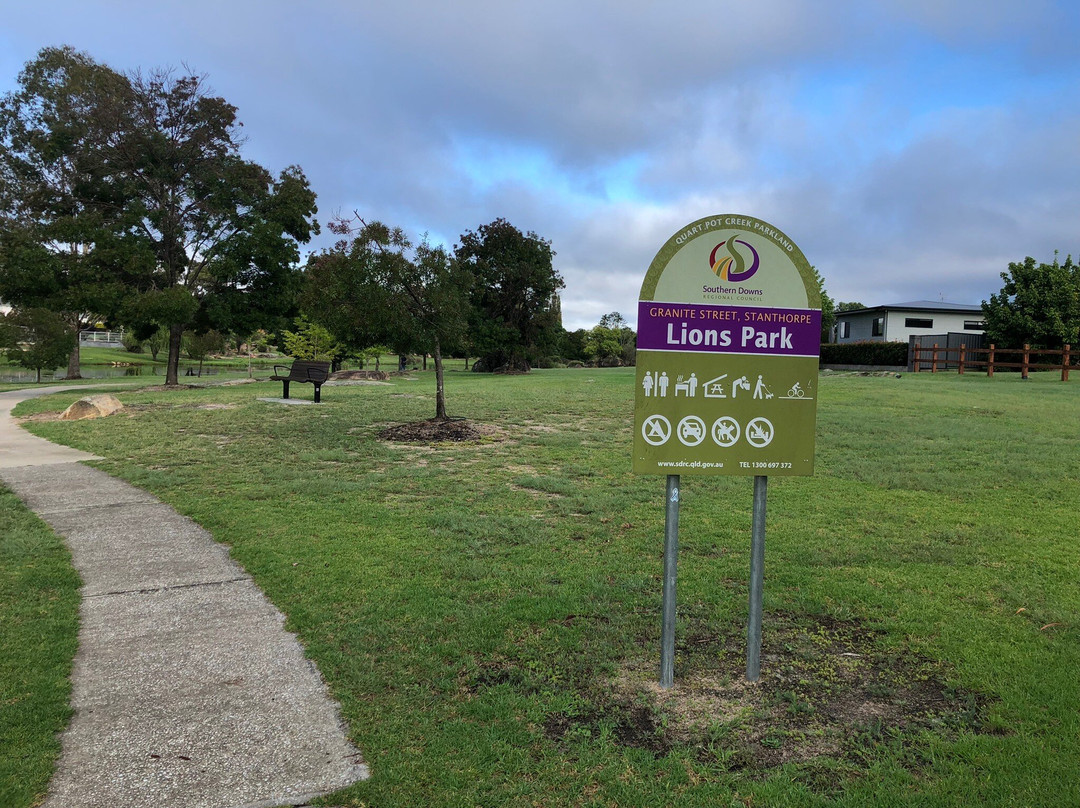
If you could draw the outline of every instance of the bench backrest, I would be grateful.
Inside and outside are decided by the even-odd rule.
[[[289,381],[308,382],[316,382],[320,384],[326,381],[328,377],[331,363],[327,361],[301,360],[295,360],[290,368]]]

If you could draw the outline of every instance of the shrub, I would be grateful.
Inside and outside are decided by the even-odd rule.
[[[908,344],[903,342],[861,341],[852,343],[834,344],[825,344],[821,345],[820,364],[825,365],[839,364],[845,365],[892,366],[903,366],[907,364]]]

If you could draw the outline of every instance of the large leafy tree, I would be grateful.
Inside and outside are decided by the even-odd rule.
[[[128,243],[118,237],[116,185],[102,181],[108,169],[103,157],[116,142],[117,126],[111,111],[128,96],[129,84],[123,76],[70,48],[46,48],[19,73],[18,88],[0,100],[0,298],[22,308],[48,308],[60,316],[74,336],[91,324],[115,314],[128,291],[115,269],[133,260]],[[80,377],[78,342],[73,337],[68,358],[67,378]]]
[[[1010,263],[1008,273],[1001,273],[1003,285],[1000,291],[982,304],[986,322],[986,333],[990,341],[1002,347],[1016,348],[1026,344],[1041,348],[1058,348],[1066,344],[1077,345],[1080,341],[1080,269],[1070,256],[1061,264],[1056,257],[1052,264],[1038,263],[1029,256],[1022,262]]]
[[[112,177],[123,187],[127,234],[143,245],[152,259],[139,265],[132,280],[141,293],[128,309],[129,318],[149,329],[161,325],[170,329],[166,384],[176,384],[183,331],[187,328],[250,332],[271,317],[280,317],[293,309],[300,285],[298,244],[307,242],[318,229],[313,219],[315,198],[302,171],[294,165],[275,178],[263,167],[241,158],[237,109],[222,98],[209,95],[202,77],[160,71],[131,77],[132,103],[123,116],[123,130],[111,155]]]
[[[552,265],[554,255],[550,242],[531,232],[524,233],[502,218],[463,234],[455,250],[456,259],[474,275],[469,335],[474,352],[482,358],[484,367],[490,371],[503,366],[527,370],[531,360],[550,343],[556,342],[561,332],[557,292],[566,284]]]
[[[433,246],[424,239],[414,245],[400,228],[391,228],[380,222],[367,223],[356,215],[350,220],[336,220],[330,228],[346,237],[332,249],[309,260],[303,307],[312,317],[327,326],[340,339],[353,345],[385,344],[400,354],[417,351],[433,355],[436,375],[436,420],[447,420],[443,358],[443,348],[460,343],[465,332],[468,294],[472,281],[471,271],[442,248]]]
[[[70,49],[44,50],[22,75],[20,93],[6,100],[0,199],[4,214],[0,259],[0,296],[66,311],[105,313],[124,319],[145,335],[164,325],[170,333],[166,383],[176,384],[184,329],[250,332],[272,317],[279,319],[293,310],[300,283],[298,246],[316,232],[314,196],[300,168],[290,167],[277,176],[241,156],[236,107],[209,93],[201,76],[160,71],[123,76]]]

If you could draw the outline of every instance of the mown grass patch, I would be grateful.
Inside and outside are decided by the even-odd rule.
[[[119,394],[130,411],[100,421],[32,424],[34,432],[109,458],[99,466],[158,494],[223,540],[289,619],[331,685],[375,776],[326,802],[332,805],[970,805],[1080,805],[1080,631],[1074,508],[1080,494],[1076,387],[1048,377],[821,377],[817,472],[812,478],[777,479],[769,486],[763,683],[750,689],[741,681],[752,485],[746,478],[684,477],[675,694],[660,693],[651,680],[659,652],[664,480],[630,475],[633,374],[617,370],[539,371],[520,378],[451,373],[448,380],[449,411],[499,431],[497,439],[403,445],[379,439],[385,427],[431,418],[430,377],[383,386],[327,386],[320,406],[286,407],[256,400],[275,393],[275,384]],[[23,404],[20,413],[62,409],[76,394]]]
[[[76,646],[79,577],[71,569],[70,556],[59,538],[7,490],[0,487],[0,805],[21,808],[38,804],[47,787],[60,746],[58,735],[69,719],[70,669]]]

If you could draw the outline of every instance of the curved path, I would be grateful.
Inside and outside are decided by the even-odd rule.
[[[17,426],[9,414],[17,401],[71,387],[50,387],[0,393],[0,480],[66,540],[83,582],[78,651],[73,670],[72,721],[63,735],[61,757],[44,808],[171,808],[244,808],[294,806],[369,776],[357,749],[349,743],[324,683],[293,635],[283,629],[284,618],[247,575],[202,528],[146,492],[78,462],[95,457],[36,437]]]

